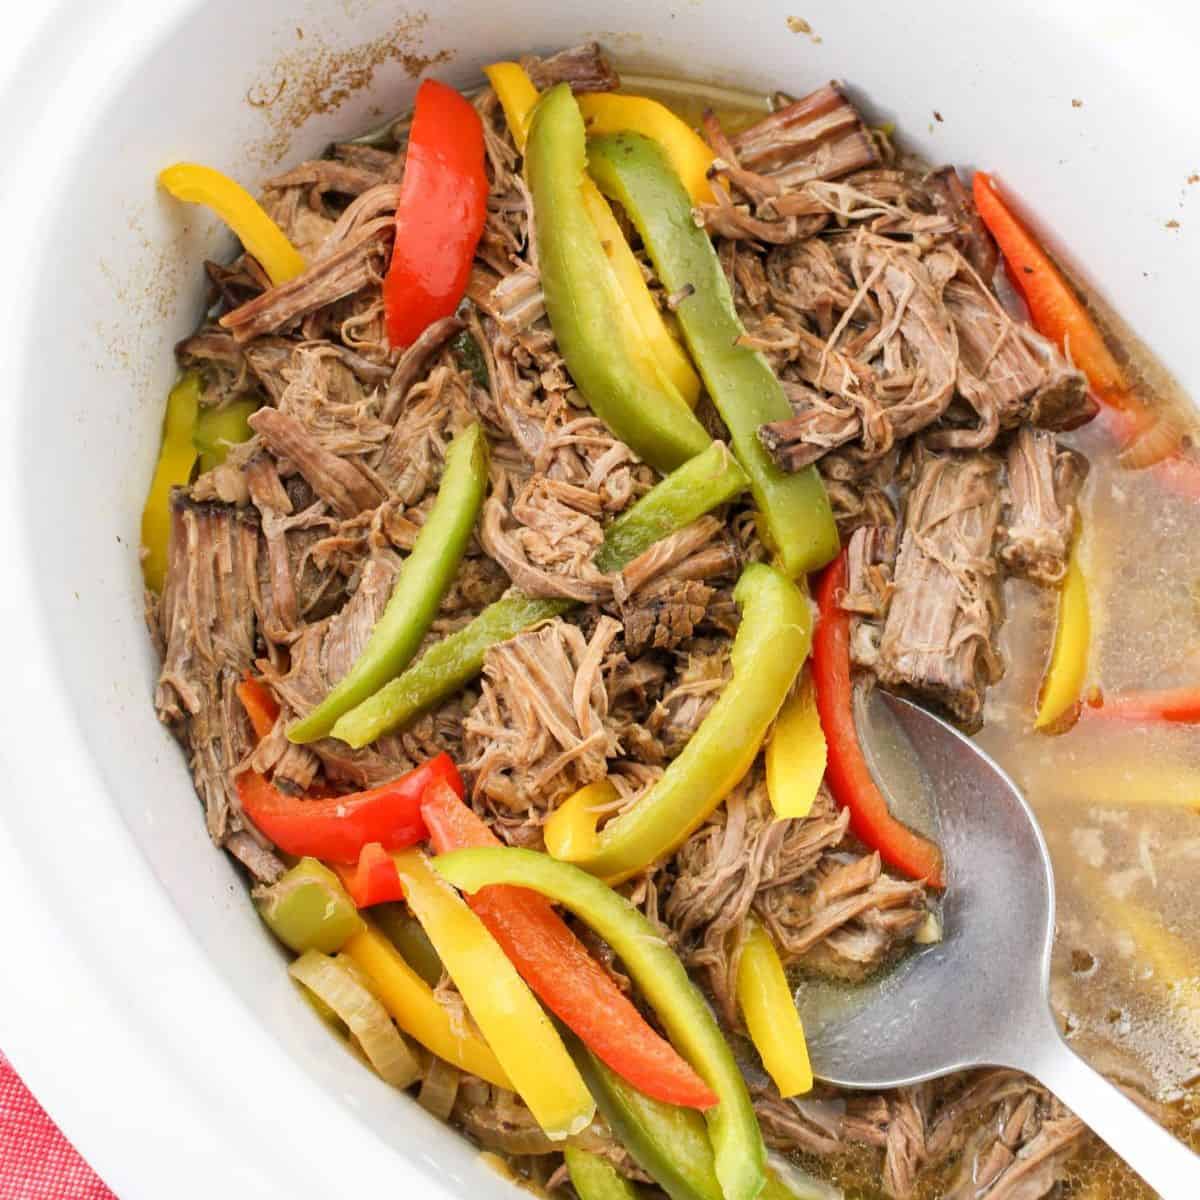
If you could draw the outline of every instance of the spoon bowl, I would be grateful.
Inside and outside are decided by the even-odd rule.
[[[914,953],[900,968],[861,990],[853,1006],[817,1022],[809,1032],[809,1048],[815,1076],[840,1087],[880,1090],[909,1085],[974,1066],[1005,1066],[1023,1070],[1050,1088],[1167,1200],[1191,1200],[1200,1195],[1200,1160],[1073,1052],[1060,1035],[1049,1004],[1049,971],[1055,921],[1053,870],[1047,847],[1031,808],[1009,776],[969,738],[944,721],[905,699],[884,693],[884,699],[924,771],[937,816],[946,865],[947,886],[942,910],[943,940]]]

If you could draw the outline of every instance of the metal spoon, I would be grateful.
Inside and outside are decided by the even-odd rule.
[[[943,941],[916,953],[877,986],[862,989],[851,1009],[818,1021],[810,1031],[809,1048],[816,1076],[846,1088],[890,1089],[985,1065],[1015,1068],[1035,1077],[1079,1116],[1165,1200],[1193,1200],[1200,1195],[1200,1159],[1073,1052],[1060,1035],[1049,1005],[1049,970],[1055,922],[1054,884],[1050,856],[1034,814],[1009,776],[965,735],[914,704],[887,694],[886,702],[912,745],[933,792],[947,868]]]

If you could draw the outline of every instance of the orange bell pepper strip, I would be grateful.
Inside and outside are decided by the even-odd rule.
[[[357,865],[352,868],[343,864],[331,864],[347,893],[359,910],[379,904],[403,900],[404,892],[391,854],[378,842],[372,842],[365,845],[360,853]]]
[[[978,213],[997,242],[1014,286],[1027,303],[1034,327],[1058,345],[1085,374],[1099,402],[1125,412],[1141,405],[1131,394],[1123,370],[1113,356],[1083,303],[1040,245],[1003,201],[990,174],[976,171],[973,183],[973,196]]]
[[[245,771],[237,777],[237,791],[244,813],[276,847],[297,857],[312,856],[330,863],[356,864],[365,845],[378,841],[387,850],[405,849],[426,839],[426,829],[420,813],[420,804],[431,788],[442,783],[462,795],[463,783],[450,757],[443,753],[384,786],[354,794],[317,799],[296,797],[282,793],[256,771]]]
[[[868,847],[879,852],[885,862],[910,876],[939,889],[945,885],[943,861],[940,848],[893,817],[869,770],[855,727],[850,662],[850,616],[838,603],[848,581],[845,550],[821,573],[815,593],[820,614],[813,639],[812,668],[819,713],[828,748],[826,778],[835,801],[850,812],[850,830]]]
[[[541,1002],[569,1027],[600,1060],[644,1094],[667,1103],[705,1110],[717,1103],[717,1097],[685,1060],[648,1024],[542,896],[522,888],[502,885],[484,888],[466,900]],[[437,854],[463,849],[502,845],[484,822],[447,787],[433,789],[420,808]]]
[[[249,719],[256,737],[260,741],[268,735],[274,727],[280,711],[280,707],[272,694],[261,681],[248,674],[236,688],[237,695]]]

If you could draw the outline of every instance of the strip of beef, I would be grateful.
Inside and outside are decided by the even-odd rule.
[[[663,761],[673,758],[680,752],[711,709],[731,675],[730,644],[726,638],[694,638],[678,650],[679,667],[645,722],[646,731],[660,744]]]
[[[705,118],[705,133],[717,156],[710,171],[715,202],[698,207],[697,217],[711,233],[730,239],[748,238],[764,244],[784,244],[807,239],[827,222],[826,209],[805,190],[812,181],[835,179],[880,162],[879,151],[856,110],[836,83],[831,83],[780,109],[732,137],[725,137],[718,121],[709,113]]]
[[[871,525],[861,526],[853,532],[847,545],[847,590],[841,601],[841,608],[854,614],[851,631],[851,658],[855,665],[872,670],[877,666],[884,619],[890,602],[896,553],[896,531],[894,525]]]
[[[998,266],[999,254],[994,241],[975,208],[973,199],[954,166],[944,166],[929,173],[925,180],[925,184],[938,210],[948,215],[956,225],[952,241],[986,285],[990,283]]]
[[[221,317],[220,325],[231,332],[239,343],[289,328],[302,318],[371,286],[380,286],[386,268],[388,240],[391,235],[391,222],[370,223],[334,252],[314,262],[304,273],[285,283],[271,288]]]
[[[1000,618],[999,570],[992,550],[1000,511],[998,459],[982,454],[928,455],[914,467],[914,481],[906,499],[903,534],[895,570],[892,598],[879,648],[878,677],[887,686],[910,690],[946,708],[968,729],[981,723],[985,687],[1000,675],[1001,666],[993,648],[993,635]]]
[[[620,85],[619,77],[602,53],[598,42],[589,42],[562,50],[544,58],[526,57],[520,60],[539,92],[562,82],[568,82],[574,92],[603,91],[616,90]]]
[[[1022,426],[1011,442],[1007,454],[1007,490],[999,550],[1000,561],[1013,574],[1047,586],[1057,586],[1064,579],[1075,522],[1077,497],[1087,471],[1086,458],[1071,450],[1058,447],[1053,433]]]
[[[505,837],[524,844],[540,842],[539,827],[547,812],[580,787],[604,777],[607,758],[617,752],[616,738],[607,722],[608,698],[602,671],[603,661],[621,625],[610,617],[601,617],[588,640],[579,628],[559,618],[540,629],[527,632],[488,650],[485,660],[480,696],[464,723],[466,768],[472,777],[475,800],[494,812]]]
[[[1070,430],[1092,419],[1098,409],[1082,372],[1070,365],[1054,345],[1023,322],[1014,321],[976,272],[959,255],[941,254],[939,265],[951,272],[942,294],[961,347],[957,389],[976,416],[976,425],[941,431],[934,438],[935,444],[955,448],[984,448],[992,443],[1001,429],[1011,428],[1024,421],[1055,430]]]
[[[218,846],[245,829],[233,784],[233,771],[252,747],[251,730],[234,690],[253,662],[257,591],[258,522],[251,510],[191,502],[181,489],[172,494],[168,570],[158,614],[166,650],[155,696],[156,712],[186,746],[197,791],[204,803],[208,832]],[[283,869],[262,843],[254,851],[239,838],[233,849],[260,878],[271,879]]]

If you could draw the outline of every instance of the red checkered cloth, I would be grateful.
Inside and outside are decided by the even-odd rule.
[[[116,1200],[115,1196],[77,1153],[19,1078],[5,1057],[0,1052],[0,1196],[5,1200]]]

